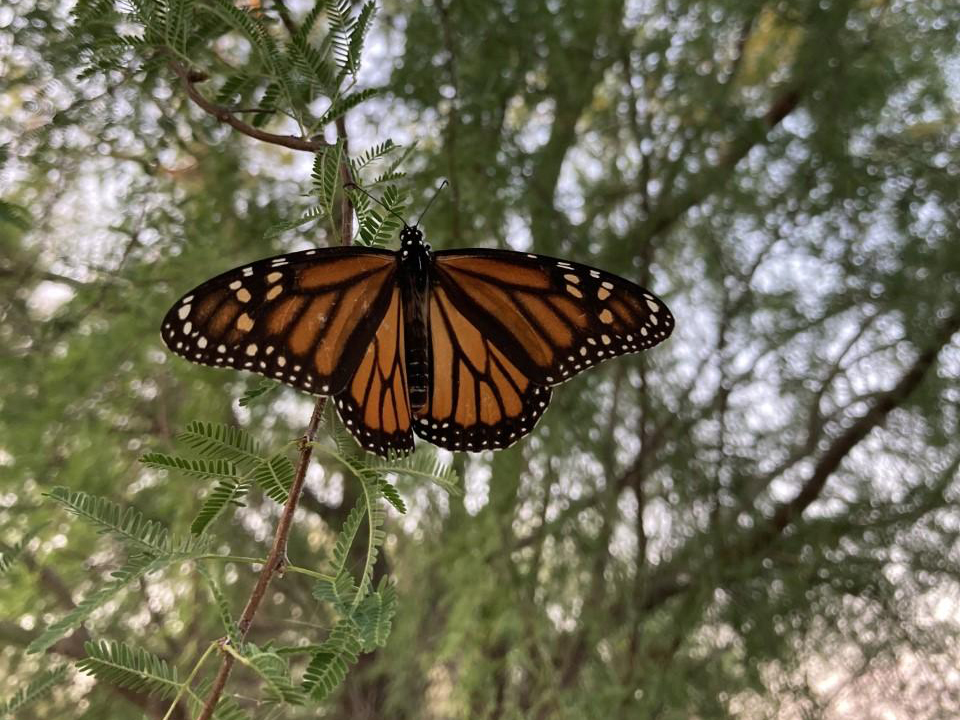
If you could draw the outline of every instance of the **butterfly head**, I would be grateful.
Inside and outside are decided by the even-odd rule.
[[[400,231],[401,250],[413,252],[416,248],[424,247],[423,238],[423,233],[417,227],[406,226]]]

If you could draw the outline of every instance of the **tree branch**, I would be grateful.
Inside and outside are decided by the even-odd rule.
[[[295,150],[316,153],[330,146],[327,142],[316,140],[310,140],[296,136],[280,135],[263,131],[244,122],[236,117],[231,110],[215,103],[206,98],[196,87],[196,82],[206,79],[204,75],[191,71],[181,63],[175,60],[169,60],[169,66],[180,79],[183,88],[192,101],[207,113],[245,135],[264,142],[281,146]]]
[[[729,543],[724,557],[744,559],[765,551],[787,526],[799,520],[804,510],[819,497],[828,480],[851,451],[875,428],[882,425],[889,413],[902,405],[919,386],[933,368],[940,352],[960,329],[960,313],[956,313],[941,325],[935,342],[921,353],[892,389],[879,395],[869,411],[835,440],[820,457],[811,475],[794,498],[778,505],[768,523],[738,541]],[[659,571],[640,607],[644,610],[651,610],[691,587],[698,572],[685,555],[678,555]],[[611,613],[615,616],[622,617],[627,608],[618,605]]]
[[[871,409],[833,442],[817,463],[814,470],[797,495],[793,499],[778,506],[767,528],[761,530],[757,539],[761,541],[779,533],[788,525],[799,517],[804,510],[818,498],[829,477],[835,472],[849,452],[875,428],[883,423],[890,412],[900,406],[917,388],[934,365],[940,352],[951,340],[952,336],[960,330],[960,312],[942,324],[937,335],[937,342],[919,355],[911,367],[891,390],[878,395]]]

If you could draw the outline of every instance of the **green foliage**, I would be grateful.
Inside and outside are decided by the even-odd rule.
[[[237,478],[238,470],[235,464],[227,460],[219,459],[210,460],[186,458],[159,453],[147,453],[139,460],[146,466],[158,469],[174,470],[179,471],[187,475],[204,479],[210,479]]]
[[[40,526],[28,532],[18,541],[11,546],[0,553],[0,577],[16,565],[18,560],[26,547],[37,534],[41,531],[43,526]]]
[[[248,407],[256,400],[263,397],[276,390],[280,387],[279,383],[270,380],[262,379],[256,387],[246,390],[238,402],[241,407]]]
[[[159,522],[147,519],[135,508],[122,508],[108,499],[89,495],[81,491],[74,492],[64,487],[55,487],[46,495],[63,505],[69,512],[96,526],[101,533],[110,533],[132,548],[135,553],[151,558],[169,555],[175,551],[175,545],[167,528]],[[189,540],[176,543],[177,551],[189,551]]]
[[[222,591],[218,584],[207,568],[202,564],[198,564],[198,570],[204,579],[214,599],[227,640],[234,646],[238,646],[240,642],[239,632],[237,626],[230,609],[229,601]]]
[[[221,458],[248,463],[259,463],[263,460],[259,455],[259,443],[246,431],[235,426],[207,422],[195,421],[189,424],[177,438],[199,453],[214,458]]]
[[[263,680],[265,687],[265,699],[269,702],[281,702],[293,705],[303,705],[306,701],[306,697],[301,689],[293,685],[287,660],[281,655],[271,651],[263,650],[252,644],[245,644],[242,657],[245,665],[255,672]]]
[[[955,318],[960,259],[956,83],[951,74],[960,19],[957,3],[744,2],[379,3],[278,3],[78,0],[70,17],[62,3],[15,2],[0,43],[4,80],[0,222],[0,487],[4,564],[26,529],[53,520],[3,582],[0,669],[18,702],[7,716],[122,718],[156,713],[156,698],[43,673],[30,685],[39,658],[18,653],[81,602],[81,609],[46,650],[73,655],[88,633],[142,646],[206,697],[222,650],[240,656],[217,717],[457,717],[597,720],[610,717],[833,716],[868,716],[880,703],[917,720],[956,715],[956,622],[930,622],[930,606],[955,600],[957,464],[956,379],[942,324]],[[448,457],[422,448],[409,458],[373,459],[333,424],[324,429],[288,546],[289,570],[272,584],[255,622],[260,648],[227,642],[265,550],[278,508],[252,476],[302,435],[309,408],[291,392],[263,395],[242,414],[252,454],[202,434],[195,452],[174,437],[193,418],[232,429],[242,375],[194,367],[163,354],[157,321],[183,290],[232,266],[308,244],[339,244],[346,174],[411,221],[440,176],[451,180],[424,227],[435,247],[514,247],[611,269],[663,295],[679,318],[675,337],[654,352],[602,364],[560,388],[534,433],[509,451]],[[171,528],[205,535],[203,557],[141,573],[137,564],[157,550],[99,520],[66,523],[58,506],[40,499],[56,483],[138,509]],[[227,114],[264,132],[320,144],[350,133],[312,179],[293,151],[255,141],[221,119]],[[349,188],[363,244],[394,243],[397,218]],[[452,489],[449,462],[465,477],[465,497],[451,497],[425,481],[432,474]],[[843,693],[824,692],[814,669],[827,666]],[[145,448],[166,458],[150,468],[133,461]],[[208,113],[187,94],[183,73],[194,93],[222,107]],[[900,396],[886,391],[913,376],[923,383]],[[184,685],[180,701],[194,718],[199,704]],[[358,49],[365,35],[376,41],[376,61]],[[421,141],[399,149],[380,133]],[[908,666],[911,682],[883,692]],[[851,444],[849,431],[866,423],[870,431]],[[197,666],[197,645],[218,650]],[[797,497],[816,502],[782,512]]]
[[[231,505],[243,506],[242,500],[251,487],[251,483],[242,480],[229,478],[221,480],[211,489],[209,494],[204,500],[200,510],[191,524],[191,534],[202,535],[212,523]]]
[[[405,196],[393,186],[387,186],[384,190],[381,201],[385,207],[381,208],[372,206],[368,198],[357,190],[349,192],[354,202],[360,222],[359,235],[359,244],[375,247],[384,247],[396,237],[401,225],[399,218],[403,218],[406,205]]]
[[[21,688],[8,700],[0,703],[0,719],[5,720],[18,717],[18,713],[48,694],[56,687],[63,684],[68,671],[68,666],[59,666],[41,672],[34,676],[26,686]]]
[[[361,650],[360,630],[350,618],[344,618],[335,625],[326,640],[314,654],[304,674],[303,681],[303,688],[314,700],[321,701],[327,698],[330,694],[345,678],[350,666],[355,663]]]
[[[377,647],[385,647],[391,631],[393,618],[396,612],[397,602],[397,596],[395,587],[385,576],[380,582],[377,591],[371,593],[358,605],[353,617],[359,629],[359,636],[362,652],[371,652]]]
[[[32,220],[29,211],[20,205],[2,200],[0,200],[0,222],[5,222],[23,231],[28,230],[32,224]]]
[[[343,153],[343,146],[340,140],[316,154],[313,168],[312,177],[314,191],[319,199],[320,204],[328,215],[332,215],[337,195],[337,189],[340,183],[340,165]]]
[[[86,642],[84,648],[88,656],[77,662],[78,669],[103,681],[124,688],[161,698],[171,697],[182,687],[177,675],[176,668],[170,668],[166,661],[143,649],[130,646],[122,642],[99,641],[101,642]]]
[[[285,454],[279,453],[266,460],[261,461],[251,477],[260,486],[269,497],[279,504],[284,504],[287,500],[290,488],[293,481],[295,469],[289,458]]]
[[[140,555],[111,573],[111,579],[96,590],[90,593],[71,610],[52,623],[26,647],[27,653],[39,653],[49,648],[70,631],[82,624],[96,611],[105,605],[131,584],[143,578],[149,573],[165,569],[177,559],[172,556],[164,556],[153,558],[147,555]]]

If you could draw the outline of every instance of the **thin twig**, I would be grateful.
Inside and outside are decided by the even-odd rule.
[[[192,101],[206,112],[220,121],[229,125],[241,133],[258,140],[268,143],[306,152],[316,153],[328,147],[328,143],[318,140],[311,140],[295,136],[275,134],[263,131],[244,122],[235,116],[231,110],[215,103],[206,98],[196,87],[196,82],[204,77],[192,72],[177,60],[169,60],[169,66],[179,78],[184,89]]]
[[[300,453],[292,486],[277,527],[273,545],[260,573],[257,582],[237,623],[239,640],[243,641],[272,579],[277,572],[283,570],[287,563],[286,549],[293,518],[301,494],[315,439],[321,420],[326,398],[320,397],[316,403],[306,432],[300,442]],[[198,720],[210,720],[236,661],[235,654],[225,650],[223,660]],[[342,225],[341,242],[345,245],[351,244],[353,237],[353,206],[348,195],[344,190],[342,204]],[[340,170],[344,186],[352,181],[347,144],[348,140],[344,121],[342,117],[336,123],[338,136],[343,142],[343,159]]]
[[[273,577],[278,571],[282,570],[286,562],[286,551],[289,534],[313,449],[313,442],[320,424],[326,398],[319,398],[315,406],[305,434],[300,444],[300,453],[293,482],[276,530],[272,548],[262,568],[256,584],[237,623],[239,640],[243,641]],[[210,720],[223,691],[235,661],[235,656],[228,652],[223,655],[223,660],[198,720]]]

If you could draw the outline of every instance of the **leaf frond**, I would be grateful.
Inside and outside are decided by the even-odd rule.
[[[271,651],[262,650],[251,644],[244,645],[244,654],[245,664],[263,680],[266,686],[266,699],[270,702],[282,702],[293,705],[303,705],[306,701],[306,695],[302,689],[293,685],[287,660],[283,656]]]
[[[278,453],[268,460],[262,461],[253,473],[252,479],[273,500],[281,505],[286,503],[289,491],[294,479],[295,469],[290,459],[284,453]]]
[[[167,528],[162,524],[153,520],[148,520],[135,508],[123,508],[107,499],[90,495],[79,491],[74,492],[61,486],[52,489],[46,496],[60,503],[70,512],[94,525],[102,532],[114,535],[138,552],[151,557],[167,555],[174,551],[174,546]]]
[[[140,458],[140,462],[149,467],[156,469],[176,470],[190,476],[203,479],[214,478],[236,478],[238,474],[237,465],[227,460],[219,459],[211,460],[187,458],[161,453],[147,453]]]
[[[189,423],[184,431],[177,437],[199,453],[210,457],[257,463],[263,460],[259,455],[259,444],[250,434],[240,428],[230,425],[206,422],[194,421]]]
[[[315,700],[324,700],[343,681],[351,665],[356,662],[360,649],[359,628],[351,619],[345,618],[337,623],[326,640],[314,655],[303,675],[303,688]]]
[[[204,533],[209,525],[217,519],[230,505],[243,506],[242,499],[250,489],[251,483],[245,480],[231,479],[227,478],[220,481],[216,484],[210,493],[204,500],[203,505],[191,524],[191,534],[200,535]]]
[[[268,228],[263,237],[268,240],[276,238],[283,233],[300,227],[305,224],[319,219],[323,217],[327,214],[326,208],[321,205],[315,205],[302,213],[298,218],[277,223]]]
[[[20,689],[8,700],[0,703],[0,718],[15,717],[17,712],[24,709],[33,703],[45,696],[65,680],[68,668],[64,665],[42,671],[32,678],[28,684]]]
[[[69,631],[82,623],[96,610],[115,596],[129,584],[143,577],[149,573],[163,569],[179,558],[172,556],[151,559],[141,556],[131,560],[121,568],[112,573],[112,580],[87,596],[71,611],[48,626],[46,630],[33,640],[27,648],[27,653],[40,653],[55,643]]]
[[[143,649],[134,647],[121,642],[99,641],[101,642],[88,642],[83,645],[88,656],[77,662],[78,669],[103,681],[122,688],[127,688],[136,692],[165,699],[175,694],[181,687],[176,668],[170,667],[166,661]]]

